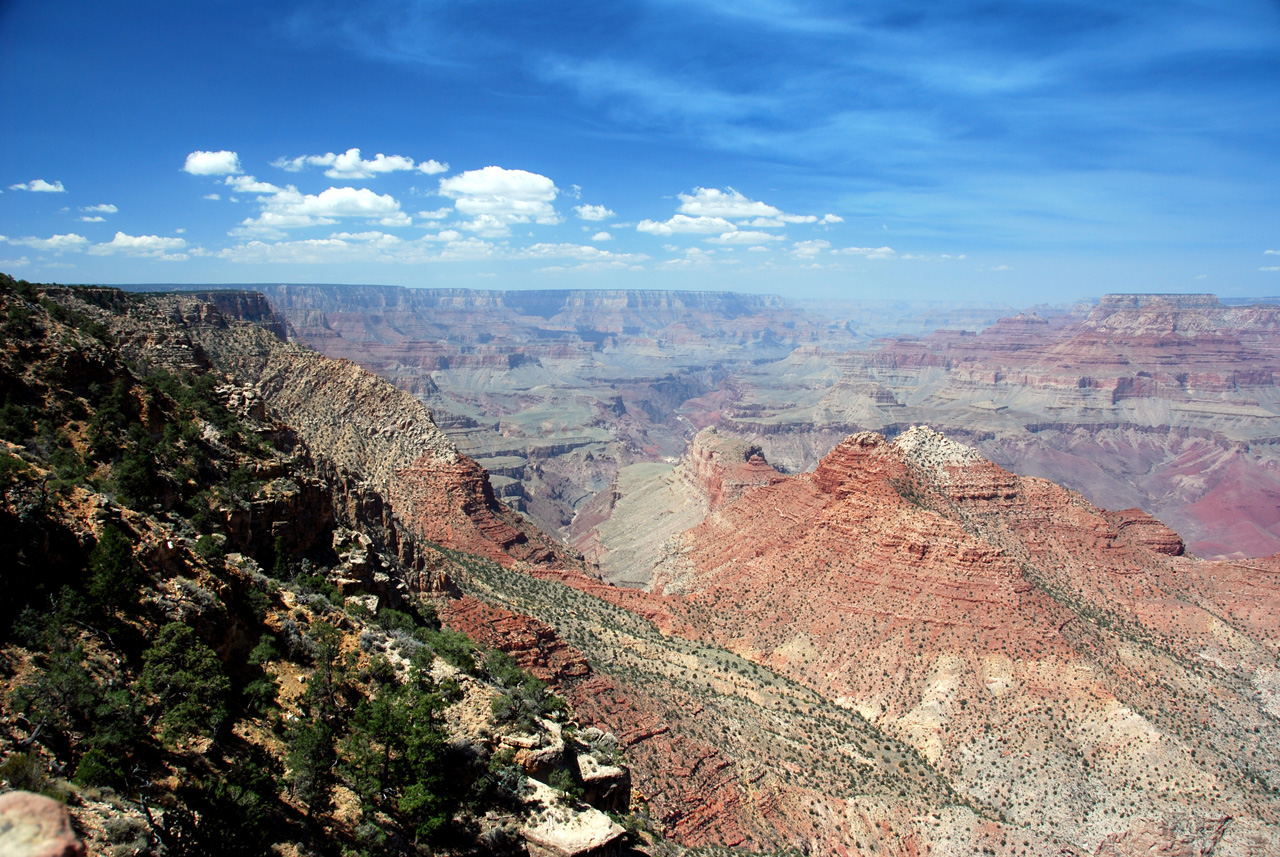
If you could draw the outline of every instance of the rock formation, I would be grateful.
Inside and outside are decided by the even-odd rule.
[[[666,605],[682,634],[707,638],[850,707],[917,750],[962,792],[1020,826],[1056,833],[1088,851],[1151,838],[1132,822],[1151,825],[1191,808],[1206,817],[1234,817],[1215,853],[1245,853],[1259,829],[1273,838],[1280,771],[1269,744],[1280,737],[1273,713],[1280,579],[1267,563],[1211,563],[1182,556],[1177,536],[1141,512],[1108,513],[1050,482],[1015,476],[934,431],[916,426],[893,441],[868,432],[848,437],[809,474],[761,483],[672,541],[651,580],[654,591],[680,594]]]
[[[70,817],[64,805],[48,797],[22,791],[15,791],[0,795],[0,856],[5,857],[85,857],[85,847],[73,831]]]
[[[1108,295],[1086,313],[1022,314],[1002,319],[979,333],[941,330],[927,336],[883,339],[867,351],[797,357],[738,380],[738,400],[718,425],[762,445],[768,458],[794,471],[811,468],[845,433],[863,428],[894,434],[915,423],[935,424],[977,446],[987,457],[1020,474],[1044,477],[1079,491],[1105,508],[1139,507],[1167,522],[1184,537],[1191,553],[1211,557],[1269,555],[1280,547],[1280,463],[1275,442],[1280,410],[1278,387],[1280,305],[1225,306],[1211,295]],[[840,366],[844,375],[835,383],[783,399],[775,386],[807,365]],[[708,400],[701,408],[716,412],[721,402]],[[696,401],[684,410],[696,422]]]
[[[1216,854],[1267,853],[1280,839],[1278,712],[1280,708],[1280,558],[1210,563],[1187,556],[1176,533],[1135,508],[1111,513],[1048,481],[1014,475],[971,448],[922,426],[900,427],[894,440],[867,431],[846,436],[810,473],[788,476],[771,468],[756,446],[723,430],[702,432],[679,464],[654,454],[616,469],[608,502],[580,507],[613,526],[627,517],[631,530],[586,527],[581,544],[606,560],[625,545],[661,544],[625,566],[626,578],[651,590],[610,586],[581,557],[537,531],[495,496],[482,470],[437,430],[421,401],[354,367],[282,342],[261,325],[233,314],[253,301],[219,303],[216,315],[194,297],[167,297],[153,304],[175,327],[148,327],[124,344],[135,356],[212,361],[247,408],[260,406],[301,438],[344,520],[380,520],[384,552],[423,582],[447,565],[440,616],[511,654],[565,694],[583,724],[614,735],[632,763],[632,796],[680,844],[819,853],[1125,853],[1213,848]],[[343,582],[369,580],[364,543],[333,530]],[[820,358],[793,351],[785,366],[813,373],[809,413],[831,382]],[[883,381],[849,388],[884,410],[907,398]],[[1035,318],[1009,324],[1026,344],[1046,338]],[[607,413],[625,420],[633,405],[609,396]],[[911,371],[945,371],[925,355]],[[637,463],[654,469],[628,486]],[[633,514],[679,507],[671,516]]]

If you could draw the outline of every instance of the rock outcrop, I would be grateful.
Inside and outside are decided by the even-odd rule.
[[[63,804],[45,796],[22,791],[15,791],[0,795],[0,857],[85,857],[85,847],[73,831],[70,816]]]
[[[978,333],[941,329],[927,336],[884,339],[862,353],[813,353],[735,377],[736,404],[725,414],[718,399],[689,403],[683,412],[696,423],[699,409],[716,414],[720,429],[760,444],[769,460],[795,471],[809,469],[847,433],[868,428],[892,436],[915,423],[934,424],[978,447],[984,455],[1017,473],[1050,479],[1085,494],[1091,501],[1108,508],[1138,507],[1161,518],[1182,535],[1191,554],[1212,557],[1269,555],[1280,549],[1280,453],[1275,441],[1280,423],[1279,346],[1280,305],[1226,306],[1210,295],[1110,295],[1081,312],[1010,315]],[[819,365],[838,369],[842,377],[811,394],[777,388],[784,379],[804,379],[803,366],[816,378]]]
[[[1257,756],[1280,735],[1267,707],[1277,634],[1261,618],[1280,619],[1280,581],[1267,564],[1210,563],[1181,556],[1181,543],[1172,531],[1137,510],[1109,514],[1052,483],[1015,476],[933,430],[915,426],[891,442],[871,432],[849,436],[810,473],[755,487],[676,539],[653,578],[654,591],[679,593],[667,605],[674,628],[706,637],[862,713],[948,774],[958,790],[1021,825],[1046,825],[1087,852],[1151,838],[1122,818],[1161,819],[1191,807],[1203,817],[1235,816],[1241,832],[1272,817],[1275,799],[1253,780]],[[1233,841],[1229,826],[1220,853],[1246,853],[1247,834]],[[1280,782],[1280,769],[1268,761],[1265,783]]]

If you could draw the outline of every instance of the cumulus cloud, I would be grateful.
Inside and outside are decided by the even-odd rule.
[[[367,217],[381,226],[403,226],[411,224],[411,219],[400,210],[400,203],[388,194],[378,194],[366,188],[332,187],[318,194],[303,194],[292,186],[281,188],[256,182],[252,177],[242,177],[247,180],[245,184],[264,185],[272,189],[270,195],[258,196],[264,208],[258,217],[245,219],[231,234],[242,236],[284,237],[281,230],[333,224],[341,217]]]
[[[82,222],[104,222],[105,218],[101,216],[82,216],[78,219]]]
[[[1280,271],[1280,266],[1266,266],[1259,269],[1261,271],[1265,271],[1269,272]]]
[[[8,244],[28,247],[42,251],[59,253],[66,252],[76,252],[81,250],[90,242],[86,237],[73,233],[66,234],[56,234],[47,239],[31,236],[20,238],[8,239]]]
[[[761,244],[773,241],[785,240],[785,236],[776,234],[756,231],[735,231],[723,233],[719,236],[705,239],[708,243],[727,245],[750,245]]]
[[[580,219],[587,221],[600,221],[617,216],[614,212],[603,205],[580,205],[573,208]]]
[[[739,219],[761,217],[776,217],[782,214],[782,210],[763,202],[751,200],[732,188],[721,189],[697,187],[692,194],[677,194],[682,203],[678,208],[679,212],[690,215]]]
[[[794,256],[801,259],[813,259],[825,250],[830,249],[831,245],[828,241],[818,239],[816,240],[810,240],[794,242],[791,251]]]
[[[253,175],[233,175],[226,178],[223,182],[237,192],[264,194],[273,194],[282,192],[284,189],[270,183],[257,180]]]
[[[117,206],[110,204],[99,204],[80,208],[80,211],[90,213],[114,214],[119,212]]]
[[[420,219],[431,220],[441,220],[447,218],[454,210],[446,207],[430,211],[419,211],[416,216]]]
[[[9,190],[20,190],[32,192],[46,192],[61,193],[66,192],[64,187],[61,181],[48,182],[42,179],[35,179],[29,182],[14,184],[9,186]]]
[[[187,156],[183,170],[194,175],[222,175],[237,174],[241,172],[241,168],[237,152],[221,150],[219,151],[194,151]]]
[[[690,194],[677,194],[681,202],[678,208],[679,212],[687,215],[717,217],[734,220],[741,226],[757,228],[775,228],[790,224],[803,224],[820,223],[824,225],[843,222],[842,218],[829,213],[820,218],[815,215],[789,214],[765,202],[750,199],[733,188],[721,189],[698,187]]]
[[[212,193],[204,195],[203,199],[210,200],[220,200],[221,198],[220,194],[216,193]]]
[[[468,171],[440,181],[439,194],[453,200],[457,212],[473,219],[460,227],[479,233],[495,236],[508,234],[510,224],[534,222],[545,226],[562,222],[552,204],[559,192],[552,180],[542,175],[522,170],[489,166],[481,169]]]
[[[591,240],[599,242],[613,240],[613,236],[609,233],[605,231],[600,231],[592,235]]]
[[[359,148],[352,148],[341,154],[330,152],[323,155],[308,155],[291,159],[281,158],[273,162],[272,165],[290,172],[298,172],[309,166],[327,167],[325,175],[331,178],[350,179],[365,179],[392,172],[413,171],[429,175],[447,172],[450,165],[432,159],[419,163],[406,156],[377,154],[371,159],[362,159]]]
[[[1280,250],[1265,250],[1263,255],[1280,255]]]
[[[660,222],[649,220],[642,220],[636,227],[638,231],[658,235],[670,235],[679,233],[698,234],[715,234],[735,231],[738,227],[722,217],[708,216],[699,216],[693,217],[683,214],[677,214],[668,220]]]
[[[187,245],[186,239],[151,235],[131,236],[118,231],[111,242],[94,245],[88,252],[93,255],[125,255],[134,257],[153,258],[169,261],[180,261],[188,258],[188,254],[172,252],[183,250]]]

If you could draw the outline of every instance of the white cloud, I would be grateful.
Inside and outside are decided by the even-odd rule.
[[[717,251],[713,250],[707,251],[697,247],[692,247],[685,250],[685,258],[670,259],[660,263],[660,267],[685,268],[703,266],[711,264]]]
[[[421,219],[430,220],[439,220],[447,218],[454,210],[446,207],[431,211],[419,211],[416,216]]]
[[[1269,272],[1280,271],[1280,266],[1266,266],[1259,269],[1261,271],[1267,271]]]
[[[105,218],[101,216],[82,216],[77,219],[83,222],[104,222]]]
[[[496,238],[510,236],[511,232],[510,225],[512,221],[507,218],[498,215],[482,214],[470,220],[456,223],[459,228],[487,238]]]
[[[513,254],[513,258],[570,258],[592,262],[606,261],[625,265],[649,259],[648,255],[638,254],[616,253],[588,245],[579,245],[567,243],[538,243],[517,251]]]
[[[573,208],[580,219],[588,221],[602,221],[616,216],[616,213],[604,206],[600,205],[580,205]]]
[[[600,231],[591,236],[591,241],[609,241],[614,239],[611,234],[605,231]]]
[[[1005,271],[1010,269],[1008,265],[1000,265],[991,269],[994,271]]]
[[[791,252],[795,257],[803,259],[812,259],[831,247],[830,242],[821,239],[801,241],[793,243]]]
[[[31,264],[29,259],[24,256],[17,259],[12,259],[0,260],[0,268],[10,269],[29,266]]]
[[[1280,250],[1265,250],[1263,255],[1280,255]]]
[[[332,187],[316,195],[302,195],[291,189],[277,194],[272,203],[273,207],[290,213],[324,217],[355,216],[387,216],[401,212],[399,203],[388,194],[379,195],[365,188]]]
[[[230,235],[241,237],[261,236],[282,238],[285,234],[282,230],[315,226],[337,224],[337,219],[298,214],[288,214],[271,211],[264,211],[256,218],[246,218],[241,225],[229,231]]]
[[[48,192],[61,193],[66,192],[64,187],[61,181],[48,182],[42,179],[35,179],[30,182],[14,184],[9,186],[9,190],[22,190],[32,192]]]
[[[264,194],[275,194],[285,190],[268,182],[263,182],[250,175],[234,175],[226,178],[223,182],[237,192]]]
[[[462,234],[452,229],[445,229],[433,235],[429,233],[422,236],[421,240],[428,241],[453,242],[462,240]]]
[[[118,213],[118,207],[112,204],[99,204],[80,208],[81,212],[93,213],[112,214]]]
[[[361,158],[360,148],[352,148],[341,154],[329,153],[322,155],[303,156],[291,159],[282,158],[272,162],[273,166],[292,172],[298,172],[308,166],[329,167],[324,174],[330,178],[349,179],[366,179],[381,174],[404,171],[415,171],[430,175],[449,171],[449,165],[432,159],[418,164],[411,158],[399,155],[387,156],[378,152],[371,161]]]
[[[57,253],[68,252],[76,252],[81,250],[90,242],[86,237],[74,233],[56,234],[46,239],[31,236],[7,240],[10,245],[26,246],[38,250]]]
[[[183,170],[194,175],[221,175],[236,174],[242,172],[237,152],[222,150],[219,151],[194,151],[187,156]]]
[[[410,264],[437,262],[480,260],[510,255],[491,243],[474,237],[464,238],[457,231],[445,230],[436,235],[426,235],[410,240],[375,230],[362,232],[337,232],[326,238],[269,242],[256,239],[221,251],[216,255],[232,262],[259,263],[329,264],[347,262]]]
[[[760,246],[758,245],[747,248],[748,252],[767,252],[771,249],[765,246]]]
[[[218,193],[212,193],[204,195],[203,199],[210,200],[220,200],[221,198]]]
[[[678,194],[681,204],[677,211],[688,215],[741,219],[759,217],[776,217],[782,214],[781,210],[763,202],[751,200],[732,188],[727,188],[723,191],[715,188],[696,187],[693,194]]]
[[[833,253],[845,255],[860,255],[870,259],[885,259],[894,257],[897,253],[890,247],[885,246],[877,248],[859,247],[850,247],[832,251]]]
[[[708,243],[728,245],[761,244],[773,241],[784,240],[786,236],[756,231],[735,231],[725,233],[719,236],[705,239]]]
[[[791,214],[765,202],[751,199],[731,187],[723,189],[696,187],[691,194],[679,193],[678,217],[684,215],[700,218],[713,218],[736,221],[737,226],[759,229],[779,228],[789,224],[828,224],[842,222],[842,218],[829,214],[821,218],[807,214]],[[723,232],[736,231],[736,226],[732,229],[715,230]],[[742,243],[742,239],[734,239],[734,243]]]
[[[398,211],[393,214],[380,218],[376,221],[378,225],[386,227],[402,227],[412,225],[412,219],[409,215]]]
[[[684,214],[677,214],[667,221],[661,222],[642,220],[636,227],[638,231],[658,235],[670,235],[679,233],[698,234],[712,234],[736,231],[737,227],[726,219],[720,217],[706,216],[691,217]]]
[[[282,230],[322,225],[333,225],[340,217],[367,217],[381,226],[407,226],[412,220],[400,210],[400,203],[388,194],[377,194],[367,188],[331,187],[317,195],[303,194],[291,185],[281,189],[267,184],[274,192],[269,196],[258,196],[264,207],[259,217],[246,219],[231,234],[244,237],[260,236],[282,238]],[[251,177],[244,177],[246,185],[260,185]]]
[[[136,257],[153,258],[169,261],[180,261],[188,258],[187,253],[173,253],[185,249],[188,243],[183,238],[169,238],[153,235],[131,236],[118,231],[111,242],[94,245],[88,252],[93,255],[110,255],[119,254]]]
[[[462,228],[495,237],[508,234],[510,224],[534,222],[545,226],[562,222],[552,204],[559,191],[550,178],[522,170],[489,166],[481,169],[468,171],[440,181],[439,194],[453,200],[458,213],[474,218],[470,223],[462,224]]]

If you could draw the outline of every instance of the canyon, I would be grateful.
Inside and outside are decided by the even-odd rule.
[[[576,518],[595,521],[571,549],[520,530],[519,516],[479,526],[505,507],[477,467],[447,487],[450,503],[408,525],[474,557],[450,574],[463,595],[442,614],[485,641],[508,648],[562,689],[579,715],[617,733],[633,763],[636,792],[678,843],[771,849],[802,846],[820,853],[852,853],[865,846],[892,853],[1135,853],[1134,848],[1194,846],[1212,854],[1264,853],[1276,844],[1280,766],[1276,757],[1280,584],[1277,558],[1208,561],[1189,555],[1179,534],[1136,507],[1111,512],[1046,479],[1015,475],[982,453],[924,425],[848,434],[805,473],[771,467],[768,439],[784,435],[725,422],[692,435],[683,454],[636,457],[616,470],[614,487],[584,503]],[[278,388],[257,364],[226,362],[264,391]],[[1238,406],[1239,378],[1218,385],[1219,414]],[[314,395],[277,389],[283,416]],[[1081,387],[1070,391],[1085,413],[1105,386]],[[1083,319],[1058,318],[1060,328],[1100,327],[1097,309]],[[1260,362],[1270,359],[1265,331],[1246,343]],[[343,466],[363,473],[384,459],[379,451]],[[415,479],[416,464],[391,472],[391,481]],[[1187,377],[1188,399],[1213,379]],[[1236,311],[1183,305],[1176,314]],[[1006,330],[1042,326],[1026,319],[1003,323]],[[617,490],[619,475],[637,475],[629,490]],[[778,362],[806,359],[803,345]],[[1265,330],[1271,310],[1249,323]],[[1021,334],[1041,348],[1045,336]],[[486,547],[475,532],[496,534]]]
[[[256,493],[230,534],[252,547],[258,531],[308,557],[343,543],[329,583],[376,596],[373,606],[428,605],[445,625],[506,653],[565,697],[580,735],[611,736],[630,767],[631,811],[652,826],[641,852],[690,849],[829,854],[1268,854],[1280,844],[1280,558],[1235,548],[1210,561],[1140,503],[1097,504],[1079,490],[1006,467],[987,448],[1020,430],[1054,441],[1056,429],[1019,421],[1039,407],[1083,437],[1102,437],[1094,409],[1177,422],[1166,430],[1219,444],[1263,460],[1274,343],[1272,307],[1226,308],[1213,299],[1119,299],[998,321],[978,335],[933,333],[874,342],[848,322],[766,298],[664,293],[413,293],[381,286],[351,293],[385,307],[367,315],[331,287],[292,287],[103,298],[120,314],[69,293],[58,298],[111,330],[115,349],[133,366],[200,367],[219,374],[227,402],[291,437],[310,481]],[[978,367],[1003,344],[1021,376]],[[1265,467],[1239,490],[1243,508],[1258,508]],[[336,520],[368,532],[369,540],[329,538]],[[1088,374],[1068,366],[1092,343]],[[1001,421],[963,428],[952,424],[995,414]],[[911,407],[946,419],[911,422]],[[969,352],[944,343],[974,340]]]
[[[713,425],[759,446],[772,464],[787,472],[806,472],[850,433],[869,429],[892,436],[914,424],[934,425],[1014,472],[1052,479],[1106,508],[1140,507],[1179,531],[1191,553],[1209,558],[1265,556],[1280,550],[1280,487],[1277,305],[1226,305],[1211,295],[1114,295],[1065,307],[1037,307],[1020,313],[1008,307],[871,303],[795,304],[769,296],[668,292],[470,292],[418,289],[289,285],[262,288],[296,339],[332,357],[348,358],[423,399],[450,438],[489,471],[495,493],[547,530],[601,560],[609,553],[611,508],[626,497],[657,492],[698,430]],[[927,327],[971,324],[975,330]]]

